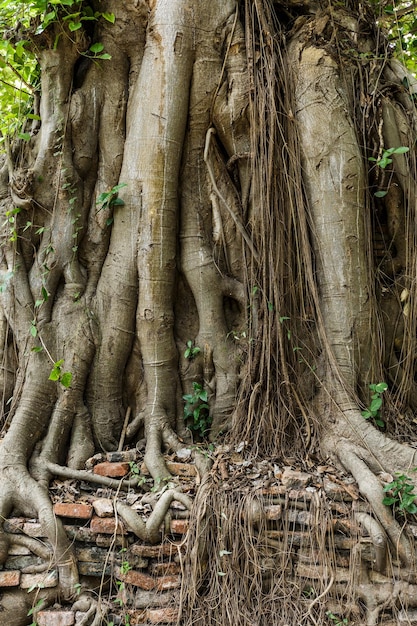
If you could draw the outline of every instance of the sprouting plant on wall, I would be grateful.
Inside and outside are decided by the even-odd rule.
[[[211,417],[209,414],[208,397],[207,390],[203,389],[202,385],[197,382],[193,382],[193,393],[182,395],[185,402],[184,411],[184,418],[188,423],[188,428],[201,437],[206,436],[211,424]]]

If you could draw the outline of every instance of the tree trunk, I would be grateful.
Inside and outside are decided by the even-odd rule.
[[[171,479],[162,454],[193,444],[198,462],[209,443],[245,444],[248,457],[310,464],[320,458],[350,472],[372,508],[375,526],[391,540],[392,554],[407,568],[413,558],[411,542],[387,506],[379,473],[410,472],[417,464],[415,448],[406,443],[415,436],[413,412],[417,406],[415,343],[417,322],[416,273],[416,116],[413,80],[390,53],[371,6],[281,4],[267,0],[131,0],[124,2],[80,2],[81,17],[89,6],[115,18],[86,21],[74,33],[68,28],[70,8],[64,2],[47,28],[30,26],[24,34],[40,65],[40,126],[33,125],[28,142],[13,137],[1,169],[1,208],[4,218],[1,252],[1,316],[3,435],[0,451],[0,514],[4,520],[13,512],[38,517],[55,552],[63,597],[71,598],[78,579],[75,559],[62,526],[53,514],[47,488],[59,465],[79,471],[95,452],[115,450],[145,440],[145,462],[156,484]],[[159,524],[172,498],[185,499],[174,490],[161,506],[152,529],[135,520],[142,538],[157,542]],[[240,616],[217,613],[232,624],[265,623],[247,604]],[[315,623],[312,607],[304,617],[275,614],[269,624]],[[233,502],[211,493],[212,503],[232,516]],[[1,563],[8,557],[8,535],[1,530]],[[102,43],[106,58],[91,58],[92,43]],[[389,386],[385,393],[368,387],[384,382]],[[369,610],[364,619],[370,625],[378,614]],[[189,603],[191,614],[206,610]],[[202,490],[195,508],[208,495]]]

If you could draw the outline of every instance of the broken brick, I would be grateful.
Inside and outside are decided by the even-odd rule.
[[[114,515],[114,511],[113,502],[108,498],[100,498],[95,500],[94,500],[92,504],[95,512],[97,516],[102,517],[111,517]]]
[[[129,473],[130,469],[129,463],[125,462],[112,463],[110,462],[104,462],[98,464],[94,466],[93,470],[94,474],[97,474],[102,476],[118,478],[125,476]]]
[[[168,608],[154,609],[148,609],[147,614],[147,618],[150,623],[155,624],[173,623],[177,622],[178,616],[178,609],[167,607]]]
[[[124,574],[121,573],[119,567],[117,570],[117,577],[122,580],[126,583],[139,587],[146,590],[150,590],[154,589],[157,585],[156,579],[148,575],[143,573],[136,570],[130,570]]]
[[[119,534],[126,534],[126,530],[121,520],[113,517],[111,518],[101,518],[97,516],[93,516],[90,523],[90,529],[95,533],[110,534],[114,534],[115,532]]]
[[[20,588],[27,589],[38,587],[39,588],[49,588],[57,586],[58,582],[58,576],[56,571],[51,571],[46,573],[36,574],[21,574]]]
[[[56,503],[54,506],[54,512],[57,516],[64,517],[82,519],[89,519],[92,515],[93,508],[90,504],[84,503],[67,503],[63,502],[61,503]]]
[[[73,626],[75,623],[75,614],[73,611],[63,610],[53,610],[39,611],[37,615],[36,619],[38,626]]]
[[[20,571],[17,570],[13,571],[0,571],[0,587],[11,587],[18,586],[20,582],[20,578],[21,574]]]
[[[179,520],[171,520],[170,527],[171,532],[174,534],[179,534],[181,535],[186,534],[189,528],[189,521],[187,520],[181,520],[177,519]]]
[[[162,576],[155,579],[155,587],[160,591],[168,590],[173,589],[179,588],[181,584],[181,580],[180,576],[170,575],[172,576],[166,575],[167,576]]]

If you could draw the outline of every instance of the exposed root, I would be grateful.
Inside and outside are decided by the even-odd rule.
[[[377,518],[390,539],[395,551],[402,563],[409,566],[413,561],[413,552],[410,543],[404,533],[403,530],[393,516],[390,509],[382,503],[384,496],[382,485],[374,474],[363,460],[359,457],[357,449],[349,442],[345,442],[340,444],[340,448],[337,454],[345,469],[351,473],[357,481],[360,491],[369,502]],[[384,542],[379,532],[374,536],[379,545],[383,546]]]
[[[173,489],[164,492],[157,502],[151,515],[145,523],[139,515],[129,506],[121,502],[117,501],[115,505],[117,511],[131,531],[138,537],[143,540],[154,544],[158,543],[161,539],[160,527],[164,520],[171,503],[174,499],[180,502],[190,510],[192,505],[191,499],[186,495],[178,491]]]

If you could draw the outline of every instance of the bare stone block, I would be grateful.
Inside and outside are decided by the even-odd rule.
[[[169,607],[165,608],[157,609],[148,609],[147,614],[147,618],[150,623],[155,624],[160,624],[175,623],[178,618],[178,609]]]
[[[93,501],[92,505],[97,516],[100,517],[111,517],[114,515],[114,511],[113,502],[108,498],[100,498]]]
[[[21,588],[25,589],[29,589],[33,587],[46,588],[50,588],[54,587],[58,585],[58,576],[56,570],[39,574],[21,574],[21,579],[20,584]]]
[[[73,611],[63,610],[47,610],[41,611],[37,614],[37,622],[38,626],[73,626],[75,623],[75,614]]]

